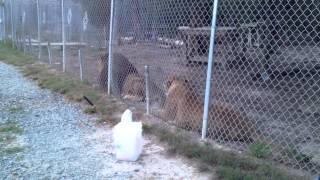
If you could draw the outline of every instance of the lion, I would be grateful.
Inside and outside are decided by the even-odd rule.
[[[175,76],[171,76],[165,85],[166,89],[167,89],[166,98],[164,105],[164,117],[169,120],[173,120],[179,127],[185,128],[191,130],[195,130],[200,128],[200,124],[196,122],[192,123],[193,120],[198,119],[197,117],[202,117],[193,113],[198,112],[200,112],[199,108],[200,102],[196,94],[191,90],[193,89],[190,85],[187,80],[181,77]],[[192,113],[187,113],[191,111]],[[196,117],[190,117],[195,116]]]
[[[121,95],[125,81],[130,74],[138,74],[138,72],[134,65],[123,55],[118,53],[114,53],[113,55],[112,74],[113,80],[112,84],[112,88],[111,90],[113,94],[117,95]],[[99,60],[99,64],[100,70],[98,81],[101,89],[105,90],[107,89],[108,75],[108,54],[105,54],[100,56]]]
[[[183,78],[175,77],[171,77],[167,84],[167,96],[164,107],[164,117],[168,119],[173,120],[176,125],[187,130],[200,131],[202,126],[202,120],[204,108],[203,99],[198,96],[193,90],[188,81]],[[226,140],[241,141],[251,141],[251,134],[253,131],[253,127],[250,120],[247,115],[243,112],[237,111],[231,104],[216,102],[209,107],[208,132],[213,134],[217,137],[221,137]]]
[[[122,95],[122,98],[128,100],[138,102],[145,101],[146,99],[146,86],[145,79],[144,77],[137,73],[132,73],[127,76],[127,77],[124,83]],[[165,94],[163,90],[158,86],[156,82],[155,82],[150,79],[149,82],[149,97],[151,102],[150,103],[155,106],[158,104],[161,106],[163,106],[165,98]]]
[[[123,99],[129,100],[132,101],[144,101],[145,97],[145,82],[143,77],[136,73],[133,73],[128,75],[124,83],[122,95]]]

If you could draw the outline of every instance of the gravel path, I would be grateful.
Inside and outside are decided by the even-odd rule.
[[[33,82],[26,79],[13,67],[0,62],[0,124],[11,122],[17,122],[23,131],[12,144],[25,148],[21,152],[12,154],[4,155],[0,153],[0,179],[125,179],[129,178],[134,179],[148,178],[157,179],[197,179],[202,178],[206,180],[207,176],[197,172],[196,168],[189,165],[186,161],[181,158],[170,158],[165,155],[164,148],[153,143],[147,138],[143,154],[138,162],[120,162],[115,160],[112,145],[111,133],[110,128],[98,128],[94,126],[95,117],[89,116],[82,113],[80,106],[71,104],[61,96],[46,90],[41,89]],[[0,152],[2,147],[0,143]]]

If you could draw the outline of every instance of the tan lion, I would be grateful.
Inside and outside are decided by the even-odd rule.
[[[199,97],[193,90],[188,81],[181,78],[175,77],[171,77],[167,84],[168,89],[167,92],[167,96],[164,107],[164,118],[174,121],[175,124],[180,127],[189,130],[198,131],[202,128],[203,109],[203,98]],[[216,102],[210,106],[209,111],[208,128],[208,132],[212,134],[217,137],[221,137],[227,140],[243,141],[247,141],[251,140],[251,135],[253,132],[253,127],[250,120],[245,113],[236,110],[232,105],[224,103]]]
[[[124,83],[122,95],[123,98],[127,100],[134,101],[143,101],[145,98],[145,83],[144,78],[137,73],[133,73],[135,74],[129,74],[126,79]]]

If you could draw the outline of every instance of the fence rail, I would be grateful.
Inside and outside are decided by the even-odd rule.
[[[126,102],[138,107],[147,107],[148,113],[161,118],[165,122],[201,134],[203,138],[207,138],[234,149],[251,152],[253,148],[261,148],[270,152],[272,158],[289,166],[319,174],[320,169],[320,1],[300,1],[286,0],[280,1],[262,0],[160,0],[98,0],[94,1],[84,0],[5,0],[0,3],[0,40],[4,42],[12,42],[13,47],[38,57],[40,61],[45,62],[55,68],[101,88]]]

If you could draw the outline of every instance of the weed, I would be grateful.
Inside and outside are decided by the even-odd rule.
[[[29,68],[24,68],[23,71],[22,71],[25,76],[31,76],[42,73],[43,70],[37,67],[31,66],[27,67]]]
[[[211,171],[211,169],[209,165],[202,163],[200,164],[199,164],[198,168],[200,172],[206,172]]]
[[[18,113],[24,110],[23,109],[21,106],[17,106],[15,107],[11,107],[9,110],[9,112],[13,114]]]
[[[97,111],[96,107],[89,107],[87,108],[83,111],[87,114],[93,114],[97,113]]]
[[[13,133],[18,134],[22,133],[23,130],[15,123],[8,123],[4,124],[0,124],[0,133]]]
[[[76,100],[74,101],[81,102],[83,100],[83,96],[75,94],[74,97],[73,95],[71,99]]]
[[[72,80],[63,78],[59,76],[47,76],[47,77],[40,79],[39,80],[39,85],[43,87],[47,88],[59,93],[64,94],[68,93],[74,87],[74,83]]]
[[[0,59],[5,62],[11,64],[15,65],[20,67],[26,65],[26,64],[30,64],[36,61],[30,56],[24,56],[22,52],[16,49],[12,49],[8,44],[0,44]],[[23,58],[23,62],[22,60]]]
[[[289,179],[304,179],[299,177],[294,176],[292,177],[284,171],[277,169],[277,166],[273,166],[271,162],[267,161],[263,162],[263,163],[257,160],[252,157],[243,157],[238,154],[215,149],[208,143],[203,144],[193,141],[187,136],[180,132],[172,132],[165,129],[156,125],[144,125],[143,128],[145,133],[151,133],[159,137],[161,141],[166,142],[169,146],[169,153],[174,153],[183,155],[191,159],[199,160],[199,167],[198,165],[200,171],[206,171],[212,167],[218,167],[217,172],[220,179],[248,180],[252,180],[259,179],[263,180],[276,179],[284,180]],[[269,149],[261,145],[257,145],[260,155],[260,149]],[[269,150],[267,151],[262,151],[264,156]]]
[[[258,158],[266,158],[270,156],[271,154],[271,150],[270,146],[269,146],[266,144],[261,142],[257,142],[255,143],[250,145],[249,148],[250,151],[252,155]]]
[[[24,160],[25,158],[22,156],[18,156],[17,158],[16,156],[16,161],[19,162]]]
[[[295,160],[299,162],[300,163],[310,163],[310,162],[312,158],[313,157],[311,157],[300,152],[298,149],[294,148],[290,148],[286,149],[283,153],[283,155]]]
[[[152,133],[152,126],[151,126],[147,124],[143,124],[142,128],[144,133],[148,134]]]
[[[218,166],[217,172],[216,170],[218,176],[220,179],[233,180],[254,180],[254,179],[250,173],[244,172],[240,169],[236,168],[236,169],[231,167],[225,166],[220,166],[219,168]]]
[[[89,91],[84,93],[84,97],[85,96],[89,99],[94,103],[95,103],[101,98],[101,94],[100,94],[97,92],[93,90],[89,90]]]
[[[23,147],[9,147],[11,148],[6,148],[0,151],[0,155],[5,156],[16,154],[21,152],[25,150],[24,149]]]
[[[260,165],[258,169],[252,170],[244,170],[240,168],[235,167],[223,166],[219,166],[217,170],[217,174],[220,179],[233,180],[257,180],[255,179],[264,180],[271,180],[275,179],[280,180],[287,180],[300,179],[300,178],[287,175],[285,175],[279,170],[275,168],[271,167],[271,165]]]
[[[0,135],[0,143],[9,143],[15,140],[17,138],[15,136],[9,135]]]

